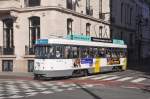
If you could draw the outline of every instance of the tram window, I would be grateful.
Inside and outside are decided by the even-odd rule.
[[[116,50],[116,54],[119,59],[121,56],[120,54],[121,50],[122,49],[117,48]]]
[[[55,46],[48,46],[47,49],[47,58],[54,58],[54,52],[55,54],[54,47]]]
[[[64,52],[65,50],[64,54],[64,58],[68,59],[68,57],[69,59],[71,54],[70,51],[70,46],[65,46]]]
[[[123,50],[122,54],[123,52],[123,57],[127,57],[127,49],[121,49]]]
[[[94,54],[95,56],[93,48],[89,48],[89,57],[94,58]]]
[[[106,57],[109,58],[111,57],[111,49],[109,48],[107,48],[106,53]]]
[[[62,53],[62,46],[56,46],[55,48],[55,52],[56,58],[62,58],[63,54]]]
[[[88,55],[87,48],[85,47],[81,47],[81,58],[86,58]]]
[[[100,57],[104,58],[106,55],[106,49],[104,48],[99,48],[98,52],[99,56]]]
[[[117,52],[115,48],[110,48],[111,54],[112,57],[115,58],[117,57]]]
[[[99,57],[98,52],[98,48],[93,48],[93,52],[94,58]]]
[[[72,47],[72,50],[73,58],[79,58],[79,54],[78,49],[77,47]]]

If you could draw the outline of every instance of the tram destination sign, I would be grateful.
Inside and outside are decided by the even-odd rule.
[[[125,44],[123,40],[113,39],[113,44],[117,44],[124,45]]]
[[[99,38],[95,37],[91,37],[91,41],[98,42],[99,42],[112,43],[112,40],[111,39]]]
[[[40,40],[36,40],[36,44],[48,44],[48,39],[38,39]]]
[[[91,37],[89,36],[83,35],[71,34],[73,35],[69,35],[68,34],[67,39],[75,40],[86,41],[91,41]]]

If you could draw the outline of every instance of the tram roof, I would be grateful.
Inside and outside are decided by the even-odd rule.
[[[48,39],[48,44],[58,44],[73,45],[85,46],[100,47],[105,47],[120,48],[127,48],[127,45],[115,44],[111,43],[97,42],[83,41],[72,40],[64,39],[60,39],[56,38],[58,39],[52,38],[50,39]]]

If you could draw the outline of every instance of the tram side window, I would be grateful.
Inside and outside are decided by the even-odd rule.
[[[111,50],[110,48],[107,48],[106,53],[106,57],[108,58],[112,57]]]
[[[86,58],[88,54],[87,52],[87,48],[85,47],[81,47],[81,58]]]
[[[55,53],[54,46],[48,46],[47,51],[47,58],[52,59],[50,58],[55,58],[54,54],[55,56]]]
[[[117,58],[118,57],[117,53],[117,49],[115,48],[111,48],[111,53],[113,58]]]
[[[104,58],[106,57],[106,48],[99,48],[98,51],[99,57]]]
[[[79,58],[79,51],[77,47],[72,47],[72,50],[73,58]]]
[[[94,58],[95,56],[94,52],[94,48],[89,48],[89,56],[90,58]],[[96,55],[97,55],[97,54],[96,53]]]
[[[41,47],[43,46],[39,47],[39,56],[40,58],[44,58],[43,55],[43,47]]]
[[[122,49],[122,56],[123,58],[127,57],[127,49]]]
[[[40,49],[40,47],[36,47],[35,52],[36,57],[39,57]]]
[[[62,58],[63,56],[63,52],[62,54],[63,51],[62,46],[55,46],[55,52],[56,58]]]
[[[71,51],[70,53],[71,47],[69,46],[65,46],[64,53],[64,58],[68,59],[69,58],[71,57]]]
[[[79,47],[75,46],[65,46],[64,54],[64,58],[68,59],[68,58],[72,59],[70,58],[79,58]]]
[[[118,55],[121,59],[122,58],[126,57],[126,49],[118,49]]]
[[[98,52],[98,48],[93,48],[93,52],[94,58],[99,57]]]
[[[92,51],[93,51],[93,49],[89,47],[81,47],[81,58],[92,58],[94,54]]]

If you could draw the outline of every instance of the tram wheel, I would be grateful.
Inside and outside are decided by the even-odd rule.
[[[33,79],[36,80],[41,80],[41,75],[35,74]]]

